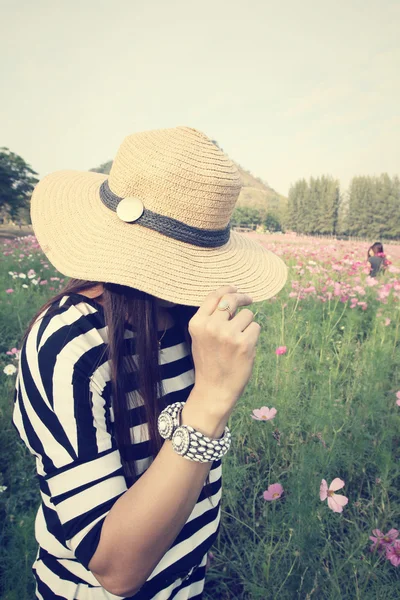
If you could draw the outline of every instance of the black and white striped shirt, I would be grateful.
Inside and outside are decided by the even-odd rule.
[[[38,599],[94,600],[119,598],[102,588],[87,567],[97,547],[103,523],[112,506],[130,485],[124,475],[113,431],[113,413],[111,403],[110,369],[106,353],[107,335],[103,310],[97,303],[78,294],[66,296],[34,325],[21,351],[14,414],[14,423],[22,439],[36,458],[42,502],[37,515],[35,528],[39,549],[33,569],[37,584],[36,594]],[[219,460],[213,464],[209,477],[190,516],[173,544],[136,595],[135,600],[200,599],[203,590],[207,552],[215,540],[220,519],[221,465]],[[194,374],[183,332],[177,326],[167,329],[162,341],[160,363],[164,399],[168,404],[186,400],[193,386]],[[151,465],[148,430],[143,405],[135,394],[133,382],[127,396],[135,395],[135,402],[130,410],[131,439],[130,456],[135,462],[136,473],[141,474]],[[135,337],[127,327],[125,334],[126,352],[134,356]]]

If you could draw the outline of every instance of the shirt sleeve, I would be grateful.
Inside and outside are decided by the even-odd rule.
[[[103,394],[104,386],[104,365],[99,364],[104,356],[104,343],[97,329],[84,318],[76,306],[72,306],[50,319],[46,325],[34,325],[21,352],[14,416],[14,421],[31,451],[35,454],[42,493],[49,498],[49,507],[55,510],[61,525],[65,544],[86,568],[96,550],[104,520],[114,504],[127,488],[119,452],[111,434],[109,408]]]

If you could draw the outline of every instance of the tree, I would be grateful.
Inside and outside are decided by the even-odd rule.
[[[323,175],[319,181],[319,206],[316,233],[334,235],[337,233],[338,225],[338,219],[340,204],[340,194],[339,181],[334,179],[330,176]]]
[[[282,225],[278,216],[272,213],[268,212],[263,220],[263,224],[266,229],[273,232],[276,231],[282,231]]]
[[[90,169],[91,172],[95,172],[105,174],[109,174],[112,166],[112,161],[109,161],[102,164],[98,167]]]
[[[3,217],[7,216],[12,219],[18,218],[20,209],[28,208],[31,195],[34,187],[39,180],[34,176],[38,174],[19,156],[10,151],[8,148],[0,148],[0,212]]]
[[[294,185],[292,185],[289,191],[287,213],[287,224],[288,228],[300,233],[303,233],[307,231],[308,216],[308,208],[309,188],[305,179],[297,181]]]
[[[253,226],[260,225],[262,220],[262,216],[259,210],[249,207],[236,207],[232,215],[231,224],[234,226]]]

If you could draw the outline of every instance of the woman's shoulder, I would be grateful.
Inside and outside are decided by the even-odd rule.
[[[93,347],[103,344],[104,342],[100,332],[104,327],[104,316],[100,306],[91,300],[77,294],[67,294],[54,302],[39,315],[27,336],[23,348],[27,353],[44,354],[49,352],[54,355],[69,347],[72,356],[76,357]]]

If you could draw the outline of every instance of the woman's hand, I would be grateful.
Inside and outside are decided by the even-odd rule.
[[[253,321],[254,315],[250,310],[245,309],[236,314],[237,308],[252,304],[252,299],[248,295],[239,293],[234,286],[220,288],[209,295],[189,323],[189,330],[192,340],[192,351],[195,368],[195,386],[188,401],[188,408],[196,403],[197,414],[202,413],[221,425],[217,430],[221,430],[242,393],[251,375],[256,352],[256,347],[260,332],[260,326]],[[184,409],[183,420],[189,422],[189,410]],[[229,311],[222,308],[229,306]]]

